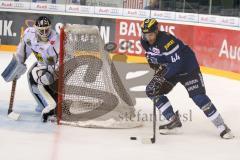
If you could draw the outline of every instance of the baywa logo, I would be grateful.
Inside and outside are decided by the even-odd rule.
[[[0,36],[9,37],[16,37],[17,35],[17,33],[13,31],[13,21],[11,20],[0,20]]]

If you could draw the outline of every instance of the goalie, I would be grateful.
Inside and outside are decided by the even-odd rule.
[[[21,41],[20,42],[17,49],[16,55],[14,55],[12,60],[2,75],[5,81],[9,82],[18,79],[21,75],[25,73],[27,69],[26,65],[24,64],[26,60],[31,54],[33,52],[36,58],[36,61],[28,71],[28,82],[30,90],[32,94],[38,105],[39,106],[35,109],[42,112],[42,121],[47,123],[48,116],[53,115],[57,104],[56,102],[57,96],[57,87],[56,83],[57,77],[56,70],[58,67],[59,38],[56,32],[51,29],[51,22],[46,16],[40,16],[35,22],[34,27],[28,27],[25,31]]]
[[[158,24],[157,20],[153,19],[145,19],[141,25],[143,35],[141,39],[141,43],[143,47],[146,51],[146,56],[149,64],[151,68],[155,70],[155,73],[153,78],[147,86],[146,89],[146,93],[150,99],[156,98],[156,107],[160,110],[163,115],[169,122],[168,124],[159,126],[160,132],[164,130],[170,131],[174,129],[182,126],[179,116],[178,112],[174,113],[173,108],[167,97],[165,95],[169,93],[175,85],[179,82],[187,89],[189,96],[195,103],[204,113],[209,120],[214,124],[219,131],[220,136],[225,139],[230,139],[234,137],[221,116],[214,105],[206,94],[203,78],[201,73],[200,68],[194,53],[191,48],[186,45],[180,40],[168,33],[160,31],[158,31]]]

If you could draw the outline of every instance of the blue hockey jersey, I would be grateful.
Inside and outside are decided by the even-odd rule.
[[[141,40],[141,44],[143,48],[144,48],[146,52],[146,56],[151,63],[160,65],[165,64],[166,66],[167,71],[164,77],[167,79],[169,79],[179,75],[189,73],[198,68],[199,68],[199,65],[196,58],[195,54],[190,47],[186,45],[180,40],[174,36],[166,32],[160,31],[158,33],[156,42],[152,45],[149,44],[142,36]]]

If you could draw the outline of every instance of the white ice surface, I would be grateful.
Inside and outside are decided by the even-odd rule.
[[[17,88],[16,98],[14,110],[22,114],[22,119],[18,121],[9,120],[6,115],[11,87],[11,83],[5,83],[0,76],[0,160],[75,160],[73,159],[101,160],[174,160],[240,160],[240,109],[239,100],[240,82],[224,78],[208,75],[204,75],[205,82],[208,94],[224,118],[226,122],[232,130],[236,137],[234,140],[223,140],[219,138],[217,131],[211,123],[205,118],[203,113],[194,104],[188,97],[187,93],[183,87],[178,85],[168,97],[171,101],[175,109],[189,116],[189,112],[192,112],[191,120],[183,122],[182,134],[165,136],[157,134],[157,140],[156,144],[145,145],[141,143],[140,137],[151,136],[152,131],[151,122],[145,122],[143,128],[129,129],[95,129],[79,128],[67,126],[59,126],[52,124],[42,124],[40,121],[40,115],[34,112],[35,103],[28,90],[26,74],[18,81]],[[137,109],[141,114],[140,118],[146,113],[152,113],[152,107],[151,101],[146,99],[137,99]],[[0,74],[4,70],[5,66],[10,62],[11,56],[7,54],[0,54]],[[138,141],[132,141],[129,140],[129,136],[138,136]],[[34,58],[30,58],[27,64],[29,68]],[[137,87],[133,90],[142,89],[143,87]]]

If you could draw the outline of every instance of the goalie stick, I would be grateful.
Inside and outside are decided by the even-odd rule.
[[[17,81],[15,78],[12,82],[12,86],[10,99],[8,111],[8,116],[10,119],[17,120],[20,118],[20,114],[13,112],[13,106],[14,102],[15,94],[16,89]]]
[[[16,121],[20,119],[20,115],[19,113],[15,113],[13,110],[13,106],[15,98],[16,87],[17,83],[17,79],[14,79],[12,82],[11,94],[9,104],[8,113],[8,117],[13,120],[17,120]],[[26,51],[26,45],[24,48],[24,53],[23,62],[24,64],[27,58]]]
[[[8,113],[9,115],[13,110],[13,106],[15,94],[17,81],[15,78],[12,82],[12,86],[10,100],[9,104]]]

